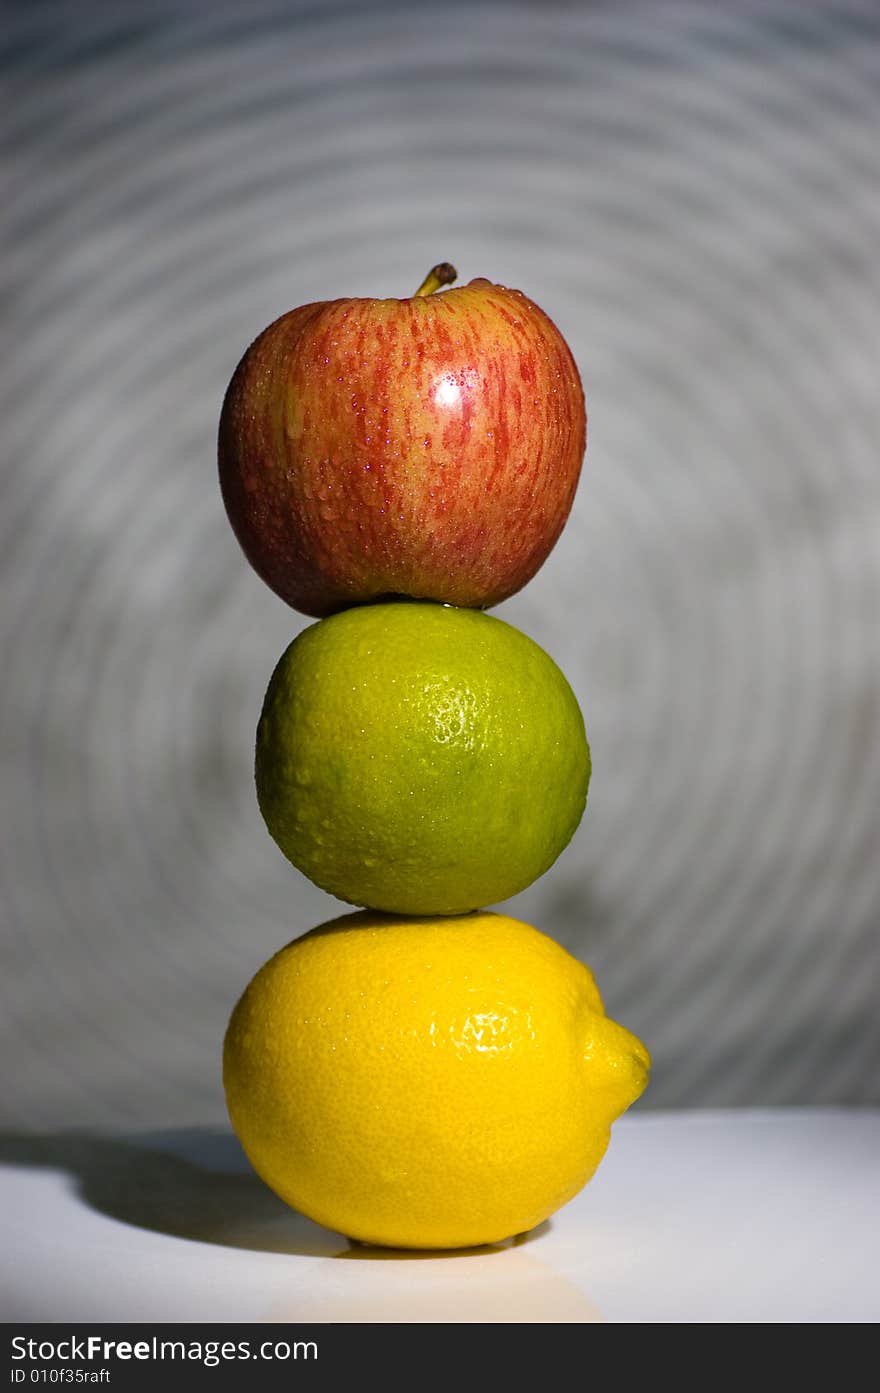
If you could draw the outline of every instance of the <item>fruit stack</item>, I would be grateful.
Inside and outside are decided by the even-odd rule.
[[[607,1017],[590,971],[539,930],[484,908],[518,893],[549,868],[572,837],[584,811],[591,764],[580,708],[563,674],[548,655],[523,633],[484,612],[528,583],[553,547],[571,509],[586,442],[585,400],[572,353],[553,322],[525,295],[482,279],[448,290],[456,272],[443,263],[409,299],[346,299],[305,305],[276,319],[245,352],[225,395],[219,430],[219,478],[232,527],[255,570],[290,606],[318,619],[291,643],[271,677],[257,731],[257,798],[268,829],[289,860],[323,889],[361,908],[296,938],[260,969],[235,1007],[224,1042],[224,1082],[231,1121],[256,1172],[292,1207],[355,1240],[394,1248],[453,1248],[493,1243],[535,1227],[580,1190],[605,1154],[611,1124],[644,1089],[649,1061],[642,1043]]]

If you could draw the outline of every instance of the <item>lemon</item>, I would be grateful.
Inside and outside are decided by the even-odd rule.
[[[646,1087],[648,1052],[635,1037],[607,1017],[590,971],[547,936],[523,923],[488,911],[455,918],[401,919],[362,911],[341,917],[288,944],[258,971],[232,1013],[224,1044],[224,1083],[231,1122],[255,1170],[284,1201],[321,1224],[363,1242],[396,1247],[451,1248],[497,1242],[537,1225],[575,1195],[592,1175],[608,1146],[610,1125]]]
[[[256,777],[258,801],[269,831],[288,858],[321,888],[353,904],[405,914],[456,914],[501,901],[524,889],[551,866],[572,836],[584,811],[591,761],[581,713],[570,686],[552,659],[524,633],[482,612],[426,603],[396,602],[351,609],[307,627],[288,647],[271,678],[257,732]]]

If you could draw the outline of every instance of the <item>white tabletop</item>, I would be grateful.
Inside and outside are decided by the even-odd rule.
[[[615,1128],[609,1151],[593,1182],[569,1205],[523,1241],[456,1255],[411,1255],[358,1248],[288,1210],[254,1177],[230,1134],[205,1131],[124,1138],[6,1136],[0,1143],[0,1230],[2,1319],[55,1321],[682,1322],[863,1322],[880,1317],[876,1240],[880,1231],[880,1111],[813,1110],[642,1113],[624,1118]]]

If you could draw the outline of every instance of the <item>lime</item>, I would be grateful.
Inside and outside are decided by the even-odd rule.
[[[524,889],[549,868],[572,837],[584,810],[591,762],[581,713],[571,688],[555,663],[537,644],[509,624],[481,612],[425,603],[392,602],[351,609],[309,626],[289,645],[270,680],[257,733],[256,781],[259,804],[269,831],[287,857],[319,886],[349,903],[404,914],[457,914],[506,899]]]

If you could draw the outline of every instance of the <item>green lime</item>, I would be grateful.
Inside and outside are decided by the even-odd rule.
[[[549,868],[572,837],[584,810],[590,774],[590,758],[580,708],[562,672],[540,647],[516,628],[479,611],[425,603],[392,602],[350,609],[307,627],[288,647],[270,680],[257,733],[256,781],[259,804],[270,833],[286,856],[321,888],[353,904],[403,914],[457,914],[504,900],[524,889]]]

